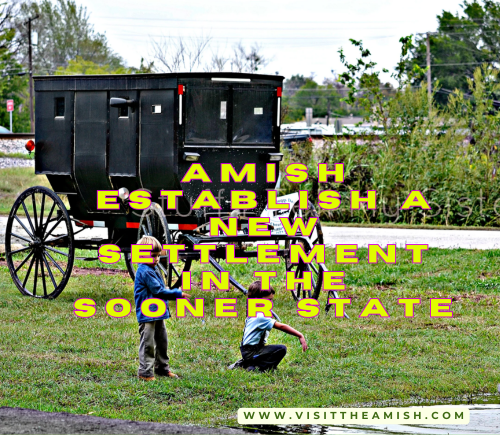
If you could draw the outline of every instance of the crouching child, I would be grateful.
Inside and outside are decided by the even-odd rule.
[[[139,351],[139,361],[138,378],[147,381],[154,381],[154,375],[175,378],[179,377],[170,371],[169,360],[167,353],[167,333],[164,320],[170,318],[170,314],[167,300],[171,300],[179,298],[190,298],[190,296],[179,289],[169,289],[165,287],[163,279],[155,268],[159,262],[162,249],[162,245],[155,237],[145,236],[139,240],[138,244],[152,245],[152,253],[153,263],[141,263],[137,269],[134,285],[134,294],[137,318],[139,325],[140,342]],[[144,301],[152,298],[165,300],[166,312],[158,317],[149,317],[143,314],[141,307]]]
[[[278,365],[286,355],[287,349],[285,345],[266,345],[270,330],[274,328],[282,331],[288,334],[298,337],[304,352],[308,347],[304,335],[288,325],[278,322],[274,319],[267,317],[262,313],[257,313],[257,317],[247,317],[245,323],[242,342],[240,348],[242,357],[241,366],[250,371],[256,370],[265,371],[276,369]],[[266,290],[261,290],[261,281],[256,281],[249,286],[248,295],[248,299],[255,298],[273,300],[275,292],[274,289]]]

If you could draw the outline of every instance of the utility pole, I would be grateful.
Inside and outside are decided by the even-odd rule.
[[[430,32],[427,32],[427,36],[426,40],[427,44],[427,84],[428,96],[429,114],[429,118],[431,114],[432,99],[432,95],[431,74],[431,67],[430,46]]]
[[[29,95],[30,101],[30,123],[31,133],[35,132],[34,131],[34,117],[33,94],[33,82],[32,59],[32,43],[31,26],[31,22],[39,18],[39,15],[36,16],[28,19],[29,20],[23,24],[28,24],[28,32],[29,54],[29,91],[30,97]]]
[[[327,97],[327,124],[325,125],[329,126],[330,110],[330,99],[331,98]]]

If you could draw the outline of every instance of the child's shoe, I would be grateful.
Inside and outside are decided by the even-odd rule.
[[[155,370],[155,374],[158,376],[174,378],[179,378],[179,376],[172,372],[168,370]]]
[[[153,376],[149,377],[138,375],[138,377],[140,380],[147,381],[154,381],[155,379],[155,377]]]
[[[233,369],[243,367],[244,363],[244,361],[242,358],[234,363],[228,366],[228,369],[233,370]]]

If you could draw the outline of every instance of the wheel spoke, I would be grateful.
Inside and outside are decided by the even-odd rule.
[[[31,195],[33,208],[35,230],[38,230],[38,220],[36,206],[35,196],[35,192],[34,191]]]
[[[142,229],[144,233],[144,235],[150,235],[144,225],[141,225]]]
[[[181,276],[181,274],[179,274],[176,268],[172,265],[171,266],[173,271],[177,276],[179,279]]]
[[[162,270],[166,277],[167,275],[168,277],[168,272],[166,268],[165,270],[165,267],[160,263],[158,263],[158,267]]]
[[[38,277],[38,266],[39,260],[40,259],[36,258],[35,263],[35,270],[34,281],[33,292],[33,296],[36,296],[37,281]]]
[[[316,287],[316,282],[313,275],[312,277],[311,275],[311,283],[312,289],[315,289]],[[309,296],[311,296],[311,290],[309,290]]]
[[[50,277],[54,287],[55,290],[57,287],[55,280],[49,265],[45,258],[45,257],[42,253],[43,262],[44,260],[45,265]]]
[[[27,261],[34,253],[34,251],[31,251],[29,255],[23,260],[15,270],[15,273],[19,272],[18,271]]]
[[[320,274],[319,273],[318,268],[317,270],[315,266],[312,262],[311,264],[310,262],[309,267],[311,267],[316,275]]]
[[[44,237],[44,234],[51,220],[51,217],[56,205],[56,203],[54,200],[53,203],[47,219],[47,220],[44,225],[41,233],[41,237]]]
[[[14,217],[21,226],[25,231],[32,239],[32,240],[34,239],[34,235],[31,233],[30,232],[22,222],[17,215],[14,215]]]
[[[15,233],[11,232],[11,236],[13,236],[27,242],[28,243],[32,243],[32,240],[26,239],[26,238],[19,235]]]
[[[45,201],[45,193],[42,193],[41,209],[40,214],[40,221],[39,228],[42,228],[43,226],[43,217]]]
[[[9,256],[12,256],[17,253],[32,249],[31,247],[23,247],[25,248],[18,249],[14,251],[11,251],[9,254]]]
[[[31,272],[32,267],[35,260],[35,256],[33,256],[33,258],[31,260],[30,265],[27,272],[23,282],[23,286],[24,288],[26,287],[26,283],[28,279]]]
[[[26,216],[28,220],[30,227],[32,230],[33,234],[35,233],[35,229],[34,228],[29,214],[25,205],[24,200],[20,202],[24,210]]]
[[[44,297],[47,297],[46,281],[45,276],[44,265],[43,261],[41,262],[40,263],[42,275],[43,288],[44,292]]]
[[[62,214],[57,220],[56,222],[49,232],[44,236],[43,240],[45,243],[46,238],[52,233],[62,220],[63,218]]]
[[[148,235],[152,235],[152,229],[151,222],[149,216],[146,216],[146,220],[148,229],[149,230]]]
[[[44,252],[44,256],[45,254],[52,262],[61,273],[62,274],[64,275],[66,273],[63,270],[53,258],[48,252]]]
[[[59,250],[52,248],[48,246],[44,246],[44,249],[48,249],[49,250],[65,256],[68,257],[69,255],[69,254]]]

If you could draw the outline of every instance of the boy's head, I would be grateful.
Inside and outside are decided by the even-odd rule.
[[[257,298],[261,299],[265,298],[269,298],[270,296],[275,294],[275,290],[270,285],[270,290],[262,290],[261,286],[261,282],[259,279],[258,281],[254,281],[249,287],[247,297],[250,298]]]
[[[141,244],[152,245],[152,250],[151,255],[154,261],[153,263],[149,263],[149,265],[154,266],[156,266],[159,262],[159,258],[162,250],[162,246],[160,242],[154,237],[150,236],[143,236],[137,243],[137,244]]]

